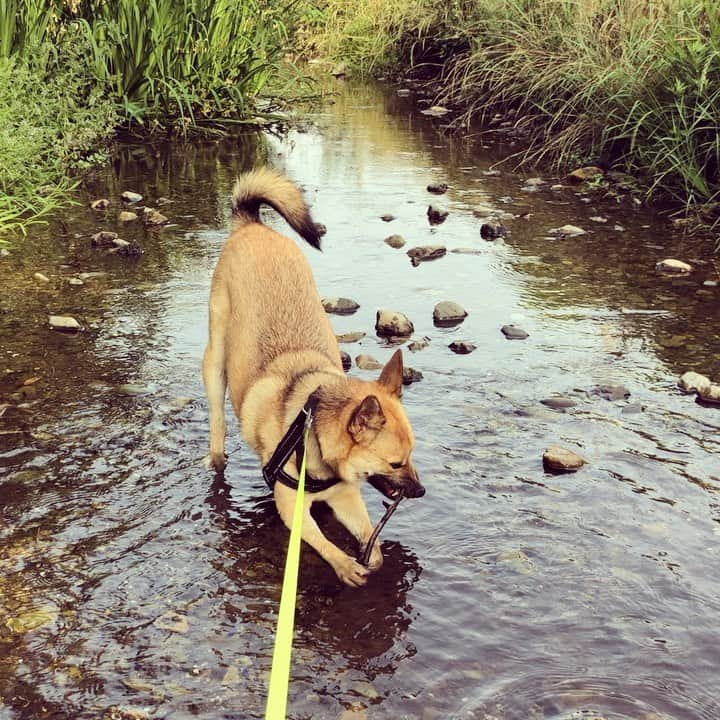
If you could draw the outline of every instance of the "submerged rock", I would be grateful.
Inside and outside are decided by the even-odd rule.
[[[655,268],[658,273],[682,275],[691,273],[693,269],[691,265],[682,261],[670,258],[657,262]]]
[[[448,189],[448,184],[443,182],[441,183],[431,183],[427,185],[427,191],[431,193],[440,195],[446,193]]]
[[[433,205],[429,205],[427,211],[427,216],[429,221],[431,225],[435,225],[440,224],[444,222],[448,216],[449,212],[444,208]]]
[[[414,331],[413,323],[403,313],[396,311],[382,309],[377,311],[375,327],[376,333],[381,336],[388,337],[398,336],[401,337],[410,336]]]
[[[603,169],[596,166],[585,166],[572,171],[566,177],[566,181],[572,184],[580,184],[584,182],[591,181],[603,176],[605,171]]]
[[[426,348],[430,343],[430,341],[427,337],[419,341],[414,341],[408,344],[407,349],[412,352],[417,352],[422,350]]]
[[[433,117],[443,117],[451,111],[443,106],[435,105],[427,109],[421,111],[422,114],[427,115]]]
[[[109,200],[105,198],[102,198],[95,200],[90,203],[90,209],[97,211],[102,211],[108,208],[110,204]]]
[[[410,258],[412,265],[416,267],[419,263],[434,260],[444,256],[447,251],[446,247],[441,245],[416,246],[407,251],[407,254]]]
[[[336,338],[339,343],[352,343],[357,342],[366,336],[366,333],[361,331],[355,331],[357,332],[352,332],[341,334],[336,335]]]
[[[400,235],[394,234],[384,239],[385,244],[395,249],[402,248],[406,243],[405,239]]]
[[[358,368],[365,370],[378,370],[383,368],[383,364],[373,357],[367,354],[360,354],[355,358],[355,362]]]
[[[512,340],[523,340],[528,338],[529,334],[522,329],[514,325],[510,324],[502,326],[501,331],[507,339]]]
[[[418,382],[423,379],[423,373],[413,368],[407,366],[403,368],[403,379],[402,381],[404,385],[409,385],[413,383]]]
[[[143,212],[143,222],[146,226],[153,227],[163,226],[169,222],[168,218],[161,213],[156,209],[146,207]]]
[[[480,228],[481,237],[486,240],[493,240],[507,236],[508,232],[507,228],[502,223],[492,220],[483,223]]]
[[[548,234],[562,239],[581,236],[587,234],[585,230],[577,226],[568,224],[561,227],[549,229]]]
[[[565,410],[576,406],[577,405],[576,401],[570,398],[559,396],[543,399],[539,402],[551,409],[564,412]]]
[[[91,245],[94,247],[112,247],[115,240],[119,237],[116,232],[108,231],[101,231],[91,236]]]
[[[632,392],[622,385],[601,385],[597,386],[593,389],[593,393],[609,401],[615,401],[629,398]]]
[[[128,241],[118,238],[113,241],[113,248],[110,252],[114,253],[121,256],[130,257],[137,257],[143,255],[144,251],[136,241]]]
[[[546,469],[562,472],[575,472],[586,464],[586,460],[573,451],[557,445],[554,445],[547,448],[543,454],[543,464]]]
[[[470,354],[475,350],[477,346],[471,343],[464,341],[454,341],[447,346],[455,353],[458,354]]]
[[[359,309],[360,305],[352,299],[341,297],[336,298],[324,298],[322,301],[322,305],[325,311],[330,314],[349,315],[354,313]]]
[[[436,326],[445,327],[450,327],[458,324],[462,322],[468,314],[466,310],[460,305],[452,301],[442,301],[436,304],[433,313],[433,321]]]
[[[344,371],[347,372],[351,369],[352,365],[352,360],[350,355],[346,352],[341,350],[340,354],[342,366]]]
[[[66,332],[77,332],[83,330],[83,326],[72,316],[67,316],[49,315],[48,320],[50,327],[53,329]]]

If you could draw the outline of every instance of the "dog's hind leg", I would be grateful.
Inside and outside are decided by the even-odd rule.
[[[226,360],[225,352],[227,319],[229,314],[229,303],[225,290],[213,288],[210,299],[209,316],[209,339],[203,359],[203,375],[209,407],[210,423],[210,463],[217,472],[222,472],[226,464],[226,458],[224,450],[226,427],[224,407],[227,383]]]

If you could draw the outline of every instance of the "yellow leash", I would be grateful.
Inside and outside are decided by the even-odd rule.
[[[304,496],[307,448],[312,414],[308,414],[305,424],[304,450],[300,471],[284,574],[277,626],[267,703],[266,707],[265,720],[285,720],[288,695],[296,600],[296,594],[300,554],[302,526],[304,511]]]

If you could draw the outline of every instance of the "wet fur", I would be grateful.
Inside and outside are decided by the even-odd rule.
[[[375,382],[345,377],[333,328],[321,304],[309,264],[297,244],[259,221],[260,204],[272,205],[309,244],[319,249],[319,236],[298,186],[277,172],[264,168],[239,177],[233,193],[233,231],[222,251],[213,276],[209,307],[209,340],[204,357],[203,374],[210,407],[210,461],[218,472],[225,467],[224,443],[226,431],[224,400],[227,389],[245,439],[265,466],[288,427],[312,392],[319,388],[319,402],[307,453],[308,474],[317,478],[341,477],[342,481],[324,492],[306,495],[302,537],[332,566],[341,580],[355,587],[366,583],[369,571],[379,568],[383,558],[377,545],[367,569],[325,538],[309,512],[312,502],[324,500],[363,547],[373,529],[359,488],[368,477],[379,478],[385,490],[417,497],[424,493],[412,463],[413,433],[400,401],[403,368],[401,351],[397,351]],[[273,494],[281,518],[289,528],[297,492],[277,482]],[[297,478],[297,469],[292,459],[285,470]]]

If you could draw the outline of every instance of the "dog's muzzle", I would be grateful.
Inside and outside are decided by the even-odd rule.
[[[368,477],[368,482],[376,489],[389,499],[394,500],[398,498],[401,494],[407,498],[417,498],[422,497],[425,493],[425,487],[415,478],[406,478],[398,479],[382,474],[376,474]]]

